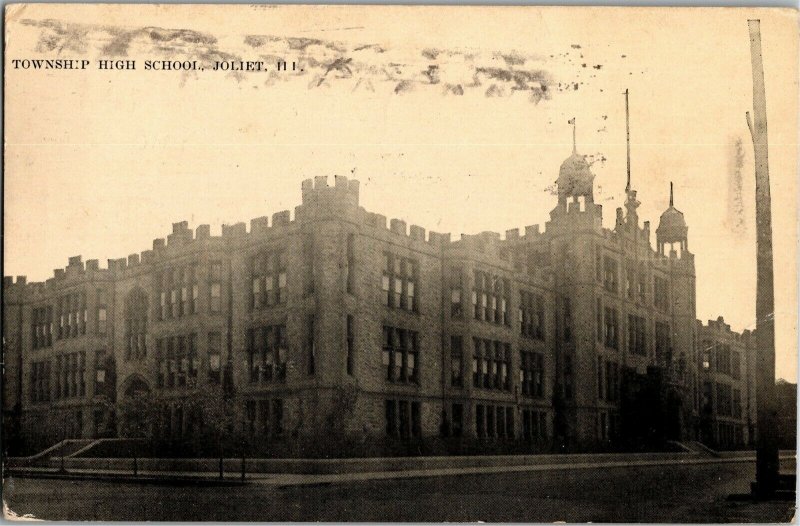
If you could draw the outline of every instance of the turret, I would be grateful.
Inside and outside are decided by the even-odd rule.
[[[578,154],[576,144],[576,137],[575,118],[569,121],[573,126],[573,152],[561,165],[557,181],[559,205],[561,207],[566,207],[569,199],[574,198],[584,197],[587,203],[593,203],[593,183],[594,175],[591,171],[590,166],[584,155]]]
[[[670,245],[670,253],[674,252],[674,244],[678,242],[681,253],[688,252],[688,229],[682,212],[681,212],[674,207],[674,200],[673,185],[671,181],[670,186],[670,195],[669,208],[661,215],[656,233],[657,239],[657,246],[659,254],[665,255],[664,249],[665,245]]]

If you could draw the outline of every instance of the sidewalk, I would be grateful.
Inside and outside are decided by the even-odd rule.
[[[697,457],[678,459],[592,461],[569,463],[552,463],[497,466],[463,467],[393,471],[358,472],[335,474],[300,474],[246,473],[245,482],[276,487],[313,486],[345,482],[457,476],[466,475],[568,470],[604,469],[657,466],[755,462],[755,455],[724,458],[708,457]],[[8,469],[5,477],[55,478],[64,479],[88,479],[135,483],[241,484],[241,471],[228,470],[224,474],[224,479],[220,480],[217,473],[208,472],[141,470],[135,478],[130,470],[102,469],[71,469],[61,473],[57,468],[35,467]],[[795,454],[781,454],[781,460],[795,459]]]

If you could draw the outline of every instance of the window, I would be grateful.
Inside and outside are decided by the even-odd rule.
[[[618,292],[618,265],[615,259],[608,257],[604,257],[604,288],[608,291],[614,293]]]
[[[347,251],[346,280],[345,278],[346,286],[346,291],[351,294],[353,294],[355,289],[355,234],[350,233],[347,237]]]
[[[79,327],[79,333],[82,335],[86,334],[86,329],[88,314],[87,304],[86,297],[86,291],[80,293],[80,301],[78,315],[79,319],[78,323]]]
[[[107,358],[104,350],[99,350],[101,351],[97,351],[95,361],[95,390],[96,394],[99,394],[98,391],[102,390],[102,386],[105,384],[107,371],[106,368],[106,362]]]
[[[654,277],[654,304],[657,309],[663,311],[667,311],[669,302],[668,295],[668,284],[666,280],[659,277]]]
[[[509,374],[511,370],[510,349],[510,344],[503,342],[473,338],[473,386],[480,388],[511,391],[511,379]]]
[[[716,385],[716,397],[717,401],[716,414],[719,416],[733,416],[733,404],[732,389],[730,385],[718,383]]]
[[[398,433],[397,432],[397,419],[396,400],[385,400],[385,409],[386,431],[387,436],[392,437],[396,437]]]
[[[730,373],[733,378],[737,379],[741,378],[740,352],[732,351],[730,355],[731,357],[731,368]]]
[[[609,361],[605,361],[605,394],[600,398],[610,402],[614,402],[619,400],[620,381],[619,372],[619,364]]]
[[[451,387],[463,387],[463,340],[461,336],[451,336],[450,342],[451,360]]]
[[[724,374],[731,375],[732,362],[731,355],[732,355],[730,345],[719,343],[715,343],[716,365],[716,371]]]
[[[212,332],[208,334],[208,375],[209,383],[216,384],[220,384],[221,380],[221,333],[217,332]]]
[[[171,285],[170,290],[170,310],[172,319],[182,316],[181,305],[179,297],[180,293],[180,288],[183,277],[182,278],[183,273],[182,269],[178,268],[172,271]]]
[[[485,418],[485,409],[483,404],[477,404],[476,407],[475,418],[476,416],[476,433],[477,437],[482,438],[486,437]]]
[[[251,273],[252,289],[251,308],[271,307],[285,302],[287,298],[286,292],[287,278],[285,257],[283,252],[268,252],[255,255],[251,259]]]
[[[220,313],[221,309],[222,299],[221,300],[222,263],[218,261],[216,262],[212,262],[210,268],[210,313]]]
[[[522,435],[525,440],[530,441],[545,439],[547,436],[547,425],[546,420],[547,416],[545,412],[525,408],[522,410],[523,426]]]
[[[543,382],[544,374],[543,355],[539,353],[522,351],[520,363],[520,383],[523,395],[531,397],[543,397]]]
[[[148,300],[147,296],[141,289],[136,288],[126,297],[125,304],[125,335],[126,347],[125,360],[140,360],[146,357],[146,344]]]
[[[604,277],[603,258],[601,253],[601,249],[598,247],[595,264],[596,276],[596,281],[603,282]]]
[[[703,370],[708,371],[711,367],[711,351],[713,344],[706,340],[703,341],[702,360],[702,364]]]
[[[519,318],[521,329],[521,334],[526,337],[538,339],[544,339],[544,306],[542,296],[525,291],[520,291],[520,297]]]
[[[35,362],[31,363],[30,387],[30,396],[32,403],[50,401],[50,361],[44,361],[42,362]]]
[[[388,437],[398,437],[405,440],[412,438],[417,438],[421,437],[421,405],[419,401],[396,400],[385,400],[386,432]]]
[[[644,273],[640,272],[638,275],[638,278],[636,282],[636,287],[638,295],[638,301],[643,304],[646,302],[646,287],[647,279]]]
[[[312,233],[305,233],[303,239],[303,255],[305,270],[304,290],[306,295],[312,295],[315,291],[315,277],[314,254],[314,239]],[[260,296],[261,276],[254,273],[253,280],[253,306],[261,305],[262,300]]]
[[[573,379],[572,356],[566,353],[563,358],[563,395],[566,400],[571,400],[573,396]]]
[[[605,395],[604,378],[604,363],[602,357],[598,356],[597,359],[597,376],[598,398],[599,400],[603,400]]]
[[[458,403],[454,403],[452,406],[451,416],[452,436],[455,437],[461,437],[463,434],[463,404]]]
[[[564,297],[562,301],[563,317],[563,338],[565,342],[572,342],[572,316],[571,301],[569,297]]]
[[[418,280],[418,263],[416,259],[405,258],[389,253],[384,253],[384,266],[382,280],[383,303],[388,307],[417,312],[416,284]]]
[[[629,261],[627,266],[626,273],[626,298],[633,300],[635,297],[636,290],[635,288],[636,278],[636,274],[633,262]]]
[[[32,343],[33,349],[48,347],[52,345],[52,320],[53,312],[52,307],[47,306],[33,309],[32,314]]]
[[[474,271],[474,282],[472,298],[473,302],[474,319],[504,325],[510,325],[510,318],[508,314],[510,287],[510,280],[481,271]]]
[[[188,382],[190,386],[196,386],[199,367],[199,360],[197,354],[197,333],[193,333],[188,336]]]
[[[455,267],[450,269],[449,278],[450,290],[451,318],[459,319],[463,317],[463,307],[462,303],[463,287],[463,281],[462,268]]]
[[[307,323],[307,341],[308,363],[308,375],[315,375],[316,364],[315,347],[315,319],[313,315],[309,315]]]
[[[354,331],[354,319],[352,315],[347,315],[346,322],[346,344],[347,354],[346,369],[348,375],[354,375],[354,370],[355,336]]]
[[[418,383],[418,363],[419,345],[417,332],[408,330],[384,326],[383,331],[383,354],[382,358],[387,380],[394,382],[409,383]]]
[[[285,325],[275,325],[257,328],[247,329],[249,379],[251,383],[260,382],[284,381],[286,373],[286,357],[287,349]]]
[[[670,330],[669,324],[661,322],[655,322],[656,358],[659,363],[670,362],[672,357]]]
[[[647,354],[646,347],[645,318],[639,316],[631,315],[628,316],[628,353],[644,356]]]
[[[274,399],[272,402],[272,427],[273,435],[277,437],[282,436],[283,432],[283,400],[279,399]]]
[[[618,349],[619,338],[618,335],[618,313],[616,309],[611,307],[605,307],[605,346],[611,348]]]

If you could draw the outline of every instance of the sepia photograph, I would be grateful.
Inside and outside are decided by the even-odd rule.
[[[563,7],[507,6],[35,4],[5,5],[2,341],[2,514],[7,521],[655,523],[793,523],[796,519],[797,382],[798,10],[778,8]]]

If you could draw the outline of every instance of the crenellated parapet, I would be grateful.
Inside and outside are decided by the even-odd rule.
[[[360,184],[358,180],[348,180],[348,177],[336,175],[334,178],[334,186],[328,185],[328,176],[317,176],[313,179],[306,179],[301,183],[303,205],[328,205],[334,203],[345,203],[357,207],[359,202],[359,188]]]
[[[3,276],[3,290],[4,302],[11,302],[15,303],[24,301],[31,288],[27,283],[27,279],[26,276],[17,276],[16,279],[12,276]]]

